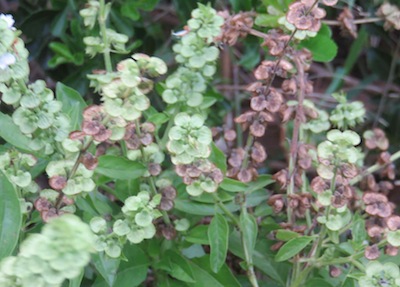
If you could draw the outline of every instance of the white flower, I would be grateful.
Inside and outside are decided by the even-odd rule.
[[[14,55],[10,53],[5,53],[0,56],[0,69],[4,70],[5,69],[9,66],[15,63],[16,61],[16,59]]]
[[[15,22],[12,15],[8,14],[0,14],[0,20],[4,20],[7,24],[8,28],[13,28],[13,26]]]

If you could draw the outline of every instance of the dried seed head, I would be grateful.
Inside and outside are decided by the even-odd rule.
[[[295,112],[295,107],[289,106],[291,107],[285,106],[287,105],[282,105],[281,107],[280,114],[281,112],[282,122],[284,123],[288,122],[290,119],[294,118]]]
[[[253,176],[252,172],[250,168],[246,169],[241,169],[238,174],[237,177],[239,181],[246,183],[252,181],[253,177]]]
[[[97,167],[98,163],[98,159],[90,153],[86,151],[81,160],[82,164],[89,170],[93,170]]]
[[[366,205],[365,209],[367,213],[371,215],[375,215],[384,218],[389,217],[392,213],[393,212],[393,208],[391,204],[389,203],[387,198],[385,195],[376,193],[368,192],[369,193],[364,193],[363,197],[363,201]]]
[[[372,226],[368,228],[367,227],[367,232],[370,237],[373,238],[380,238],[384,232],[384,229],[382,227],[375,225]]]
[[[261,163],[265,161],[267,157],[267,154],[263,146],[263,145],[258,142],[254,142],[253,146],[251,150],[251,157],[254,162]]]
[[[375,260],[379,258],[380,254],[380,252],[378,247],[375,243],[374,245],[365,247],[365,250],[364,254],[367,259],[371,260]]]
[[[318,194],[320,194],[324,191],[328,189],[329,187],[328,183],[322,178],[318,176],[312,180],[310,186],[311,184],[311,189]]]
[[[397,247],[391,246],[393,245],[388,244],[385,248],[385,254],[387,254],[389,256],[396,256],[398,254],[399,248]]]
[[[166,226],[163,226],[161,230],[161,232],[164,238],[168,240],[173,240],[176,236],[176,231],[174,227],[170,225]]]
[[[45,210],[40,213],[42,220],[47,223],[48,222],[52,219],[53,219],[60,216],[58,214],[56,209],[54,208],[50,208],[49,210]]]
[[[255,111],[261,111],[265,109],[267,105],[267,101],[266,101],[264,96],[262,94],[261,96],[253,97],[250,102],[250,107]]]
[[[224,139],[227,141],[231,142],[235,140],[237,135],[235,131],[231,129],[224,131]]]
[[[287,186],[288,180],[288,171],[285,169],[283,169],[273,175],[272,177],[281,187],[281,189],[285,188]]]
[[[387,193],[391,191],[392,189],[393,191],[394,185],[389,181],[381,181],[378,183],[379,189],[380,191],[384,193]]]
[[[153,141],[153,135],[149,133],[145,133],[141,134],[140,138],[140,142],[144,145],[146,146],[151,144]]]
[[[283,96],[278,92],[275,89],[271,88],[266,98],[266,104],[265,106],[268,111],[272,113],[275,113],[279,111],[283,102]]]
[[[67,183],[67,178],[63,176],[54,176],[49,179],[49,183],[50,187],[57,191],[61,190],[66,187]]]
[[[160,204],[160,209],[166,211],[168,211],[172,209],[174,205],[174,202],[171,200],[166,198],[162,198]]]
[[[283,241],[280,241],[276,243],[271,246],[270,249],[272,251],[276,251],[280,249],[284,243]]]
[[[82,123],[82,131],[87,135],[95,135],[99,133],[101,128],[101,123],[96,121],[85,121],[85,119]]]
[[[269,49],[269,53],[273,56],[279,56],[283,53],[284,49],[290,38],[290,36],[288,35],[282,34],[282,32],[278,30],[274,29],[270,29],[272,30],[269,30],[261,46],[267,46]]]
[[[395,215],[389,216],[391,217],[386,218],[386,222],[387,226],[390,230],[395,231],[400,229],[400,216]]]
[[[250,125],[250,133],[255,137],[262,137],[265,133],[265,125],[262,124],[257,120]]]
[[[318,9],[318,5],[314,5],[314,0],[303,0],[292,3],[289,7],[289,10],[286,16],[287,21],[295,26],[298,30],[308,30],[314,32],[318,32],[321,26],[321,18],[325,17],[326,13],[323,9],[319,8]]]
[[[40,197],[34,202],[34,207],[40,212],[49,210],[52,206],[52,205],[46,198]]]
[[[357,27],[354,22],[354,16],[351,10],[347,7],[345,7],[338,17],[338,21],[340,22],[340,27],[343,35],[350,34],[353,38],[357,38]]]
[[[241,12],[235,15],[231,15],[226,11],[221,11],[217,13],[224,18],[225,22],[221,29],[221,33],[215,40],[218,42],[222,42],[232,46],[237,42],[238,38],[247,36],[247,32],[253,25],[253,18],[256,14],[252,12]]]
[[[273,207],[273,211],[276,213],[277,213],[281,212],[285,204],[283,197],[283,195],[279,194],[275,194],[270,197],[267,202],[268,204],[269,205]]]
[[[385,132],[381,129],[377,128],[372,129],[374,130],[369,130],[365,132],[364,132],[363,136],[365,139],[365,146],[369,149],[373,149],[377,148],[383,151],[387,150],[389,146],[389,141],[386,136]]]
[[[170,186],[166,187],[162,189],[162,193],[163,197],[167,198],[167,199],[171,200],[175,199],[176,195],[176,190],[173,186]]]
[[[84,139],[86,134],[84,132],[80,131],[74,131],[69,134],[69,138],[73,140],[82,140]]]
[[[322,0],[323,4],[327,5],[328,6],[333,6],[337,4],[338,0]]]
[[[330,265],[329,268],[329,273],[331,277],[336,278],[340,276],[342,272],[340,268],[336,267],[337,266]]]
[[[290,78],[292,79],[287,79],[283,81],[281,87],[283,92],[287,94],[295,94],[297,90],[297,84],[295,78]]]
[[[344,177],[351,179],[357,176],[358,174],[358,170],[356,165],[348,163],[344,163],[340,168],[342,173]]]
[[[149,163],[148,165],[148,169],[149,173],[153,176],[156,176],[160,174],[162,170],[161,165],[157,163]]]
[[[94,140],[98,141],[99,142],[103,142],[107,140],[111,137],[112,133],[112,131],[107,129],[103,125],[102,127],[101,125],[100,130],[97,134],[93,136]]]

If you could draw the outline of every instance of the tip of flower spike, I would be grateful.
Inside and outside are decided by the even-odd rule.
[[[4,20],[7,24],[8,28],[12,29],[15,22],[15,20],[14,20],[12,15],[8,14],[0,14],[0,20]]]
[[[16,61],[16,59],[14,55],[10,53],[5,53],[1,55],[0,56],[0,69],[4,70],[5,69],[9,66],[15,63]]]

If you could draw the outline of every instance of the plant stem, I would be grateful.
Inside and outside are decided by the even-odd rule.
[[[299,137],[301,126],[304,116],[303,103],[305,95],[305,80],[304,69],[299,59],[295,57],[294,61],[298,72],[297,80],[299,87],[297,95],[298,97],[298,102],[294,124],[291,144],[290,145],[290,154],[288,174],[289,174],[289,182],[287,190],[288,201],[290,195],[294,194],[295,180],[295,176],[297,156],[299,141]],[[288,203],[287,209],[288,223],[292,224],[294,220],[292,209]]]
[[[112,72],[112,65],[110,53],[110,44],[107,37],[107,29],[106,25],[107,15],[105,0],[100,0],[100,7],[99,12],[98,21],[100,28],[100,33],[105,47],[103,53],[106,71],[108,72]]]
[[[386,165],[376,164],[367,169],[363,172],[351,180],[350,181],[350,185],[353,185],[357,183],[363,179],[366,176],[373,173],[386,166]],[[400,151],[395,152],[390,158],[390,162],[393,162],[400,158]]]
[[[67,181],[75,176],[75,175],[80,163],[81,163],[81,159],[82,157],[89,148],[93,141],[93,140],[92,136],[88,141],[82,148],[79,153],[77,158],[72,168],[67,177]],[[59,209],[61,206],[62,200],[64,196],[63,192],[59,190],[59,194],[56,201],[55,206],[56,210],[60,210]]]
[[[244,251],[246,263],[247,271],[247,276],[252,286],[253,287],[259,287],[256,275],[254,271],[252,255],[248,249],[247,246],[249,245],[245,241],[244,235],[244,231],[241,227],[240,229],[242,246]],[[247,213],[247,211],[245,201],[245,197],[243,201],[241,204],[241,213],[243,214]]]
[[[240,224],[239,220],[234,216],[232,212],[229,211],[226,207],[221,201],[216,193],[212,193],[215,202],[218,206],[232,221],[239,229],[240,230],[242,246],[244,251],[246,264],[248,269],[247,270],[247,275],[249,280],[253,287],[259,287],[258,283],[257,278],[254,271],[253,265],[252,256],[247,248],[247,244],[244,241],[243,231]],[[242,213],[247,212],[245,203],[242,203],[241,210]]]
[[[374,17],[372,18],[357,19],[353,21],[352,22],[352,23],[357,24],[362,24],[378,22],[383,21],[383,19],[378,17]],[[333,26],[341,26],[342,24],[342,22],[334,20],[323,20],[322,22],[328,25]]]
[[[151,191],[153,196],[159,193],[158,192],[155,182],[154,178],[151,174],[148,178],[148,182],[150,186]],[[164,210],[160,210],[162,214],[164,223],[168,225],[171,225],[171,222],[167,212]],[[136,118],[135,123],[136,132],[139,137],[141,136],[140,123],[139,119],[137,119]],[[147,163],[145,159],[145,155],[144,150],[142,145],[141,144],[140,149],[142,156],[142,161],[144,164],[148,164]]]
[[[397,62],[399,57],[400,47],[400,41],[397,41],[396,47],[393,56],[391,63],[387,80],[384,87],[384,90],[381,97],[377,113],[376,114],[373,126],[374,128],[378,125],[379,119],[384,109],[388,95],[389,95],[389,88],[391,85],[394,79]]]
[[[241,166],[240,170],[247,169],[249,162],[249,152],[253,143],[254,139],[254,138],[249,132],[248,136],[244,150],[245,150],[244,157]]]
[[[222,203],[220,199],[216,193],[211,193],[215,202],[218,206],[232,221],[239,229],[240,227],[240,223],[236,216],[226,208],[226,206]]]

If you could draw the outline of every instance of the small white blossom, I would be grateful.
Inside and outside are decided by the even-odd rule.
[[[7,24],[8,28],[12,29],[15,22],[12,15],[8,14],[0,14],[0,20],[4,20]]]
[[[189,31],[187,30],[183,30],[176,32],[172,32],[172,35],[176,37],[182,37],[189,33]]]
[[[5,53],[0,56],[0,69],[4,70],[5,69],[9,66],[15,63],[16,61],[16,59],[14,55],[10,53]]]

